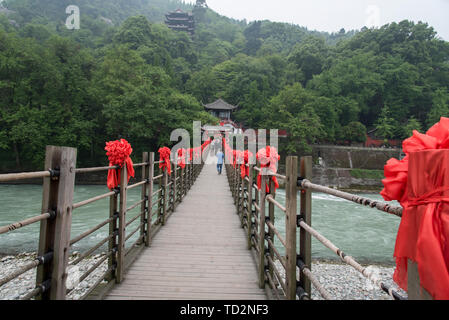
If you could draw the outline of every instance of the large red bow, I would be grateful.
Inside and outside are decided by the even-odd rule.
[[[395,248],[396,267],[393,277],[394,281],[403,289],[407,291],[407,259],[417,262],[421,286],[425,289],[436,299],[449,299],[449,150],[441,150],[449,148],[449,118],[441,118],[440,122],[431,128],[424,134],[414,131],[413,136],[403,142],[403,151],[407,156],[400,161],[396,159],[390,159],[384,167],[385,180],[382,180],[384,187],[381,194],[386,201],[398,200],[403,207],[402,219],[399,228]]]
[[[131,177],[134,177],[135,173],[130,155],[132,152],[132,148],[130,144],[124,138],[119,140],[106,142],[105,150],[107,151],[106,155],[108,156],[109,162],[109,166],[114,166],[118,165],[121,169],[126,162],[127,172],[127,176],[128,182]],[[120,169],[108,169],[107,185],[110,190],[114,189],[119,185],[120,181]]]
[[[267,146],[267,147],[258,151],[256,155],[257,160],[259,161],[261,166],[259,174],[257,178],[257,184],[260,191],[261,187],[261,176],[263,173],[264,168],[268,168],[269,174],[273,173],[277,173],[277,163],[280,159],[280,156],[277,151],[274,147]],[[275,191],[279,186],[279,184],[276,177],[272,175],[272,179],[275,184]],[[268,183],[266,183],[266,192],[268,193],[270,192]]]
[[[163,170],[167,170],[168,174],[171,175],[171,167],[170,156],[171,152],[169,148],[167,147],[163,147],[158,150],[158,151],[160,155],[160,159],[159,168]]]

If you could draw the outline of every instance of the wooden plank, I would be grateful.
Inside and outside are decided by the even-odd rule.
[[[224,175],[217,176],[214,166],[204,166],[203,170],[190,190],[166,224],[152,241],[151,247],[146,248],[126,272],[126,278],[121,284],[114,287],[107,295],[106,299],[225,299],[267,299],[264,290],[260,289],[256,266],[247,245],[246,234],[240,226],[240,220],[233,205],[233,200]]]

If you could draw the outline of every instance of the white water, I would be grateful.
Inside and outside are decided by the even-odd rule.
[[[312,226],[345,252],[360,261],[392,263],[396,235],[400,221],[398,217],[325,194],[314,194],[312,205]],[[0,226],[7,225],[36,215],[40,213],[42,197],[42,187],[37,185],[0,185]],[[75,210],[72,216],[71,239],[104,221],[109,217],[109,199],[104,199]],[[39,238],[39,222],[14,231],[0,235],[0,253],[13,253],[36,250]],[[75,187],[74,202],[78,202],[109,191],[106,186],[90,186],[80,185]],[[108,235],[108,225],[73,246],[72,250],[80,251],[92,247]],[[313,258],[323,258],[338,259],[335,255],[313,238],[312,243]],[[285,226],[284,213],[276,209],[275,216],[275,225],[284,235]],[[130,190],[127,203],[132,204],[140,199],[140,188]],[[285,203],[285,195],[284,190],[277,190],[276,199],[281,203]],[[140,205],[129,213],[128,221],[139,213]],[[139,218],[128,227],[131,232],[136,228],[140,220]],[[378,200],[382,200],[378,194],[370,194],[364,196]],[[138,233],[126,242],[132,244]],[[277,246],[282,253],[282,248]]]

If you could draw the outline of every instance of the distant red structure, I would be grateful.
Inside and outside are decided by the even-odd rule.
[[[367,139],[365,143],[365,147],[378,147],[387,146],[394,147],[398,147],[400,148],[402,144],[402,141],[400,140],[387,140],[387,142],[384,140],[374,139],[367,135]]]

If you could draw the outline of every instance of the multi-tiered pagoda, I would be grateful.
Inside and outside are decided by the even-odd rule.
[[[173,30],[178,31],[183,31],[187,32],[191,35],[195,34],[194,33],[195,25],[194,18],[192,13],[182,11],[182,10],[178,9],[178,10],[166,14],[166,20],[165,22],[168,27]]]

